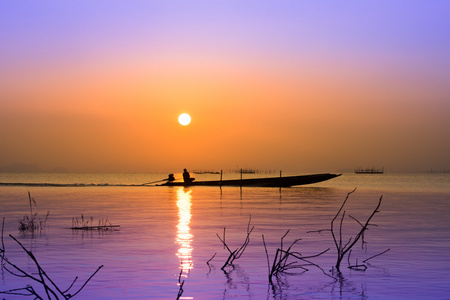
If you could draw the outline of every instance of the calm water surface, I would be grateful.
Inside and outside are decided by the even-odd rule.
[[[69,174],[0,174],[0,182],[15,182],[83,184],[88,186],[50,187],[0,186],[0,217],[5,217],[4,238],[9,259],[30,272],[35,272],[33,263],[8,235],[12,234],[33,252],[44,269],[57,283],[65,288],[79,275],[78,287],[101,265],[105,266],[76,298],[81,299],[176,299],[179,289],[179,281],[184,281],[182,299],[450,299],[450,249],[450,174],[402,174],[366,175],[346,174],[330,181],[304,187],[286,188],[233,188],[197,187],[189,188],[113,186],[117,184],[138,184],[165,178],[166,174]],[[268,281],[268,267],[262,239],[264,235],[271,261],[283,235],[290,230],[283,243],[288,245],[298,238],[303,239],[293,247],[303,255],[312,255],[331,248],[327,253],[311,260],[329,274],[336,260],[336,252],[330,232],[307,232],[330,228],[330,223],[348,193],[357,186],[357,190],[349,198],[345,213],[364,222],[376,206],[379,198],[383,195],[380,211],[373,219],[373,226],[366,232],[364,249],[358,243],[351,256],[351,262],[363,260],[387,249],[392,250],[369,261],[367,271],[347,270],[347,260],[342,264],[342,276],[328,277],[318,268],[309,267],[307,272],[296,271],[282,276],[271,285]],[[50,215],[45,229],[33,235],[19,233],[17,220],[29,212],[28,190],[36,201],[39,214],[43,219],[48,210]],[[116,231],[76,231],[70,229],[74,217],[82,216],[96,220],[107,220],[121,227]],[[223,236],[224,230],[228,246],[233,250],[241,246],[245,239],[249,218],[254,229],[250,236],[250,242],[244,253],[234,264],[234,268],[221,269],[229,254],[216,235]],[[2,270],[0,276],[0,290],[24,287],[29,283],[26,279],[14,277]],[[359,227],[354,220],[346,217],[343,224],[345,241]],[[5,299],[22,299],[4,294]]]

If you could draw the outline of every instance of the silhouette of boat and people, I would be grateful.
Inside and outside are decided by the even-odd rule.
[[[310,184],[327,180],[340,176],[342,174],[331,174],[329,173],[305,175],[289,176],[282,177],[280,171],[280,177],[245,178],[233,179],[222,180],[222,176],[221,175],[220,180],[196,181],[185,168],[182,173],[183,181],[177,181],[172,173],[168,178],[160,181],[166,181],[165,183],[156,185],[159,186],[239,186],[268,187],[288,187],[298,185]]]

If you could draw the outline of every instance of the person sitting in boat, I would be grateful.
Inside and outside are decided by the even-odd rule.
[[[183,179],[185,183],[190,183],[195,180],[195,178],[191,178],[189,172],[185,169],[184,168],[183,175]]]
[[[175,181],[175,179],[174,174],[169,174],[168,177],[167,181],[171,182],[174,181]]]

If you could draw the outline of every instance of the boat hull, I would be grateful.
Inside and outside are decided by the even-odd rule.
[[[236,179],[232,180],[203,181],[194,181],[189,183],[181,182],[167,182],[158,186],[237,186],[260,187],[288,187],[309,184],[325,181],[339,176],[342,174],[335,174],[325,173],[323,174],[317,174],[294,176],[279,177],[261,178]]]

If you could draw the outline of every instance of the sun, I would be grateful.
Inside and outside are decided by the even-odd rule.
[[[179,123],[184,126],[188,125],[189,123],[190,125],[191,119],[191,118],[189,114],[185,113],[181,114],[178,118]]]

